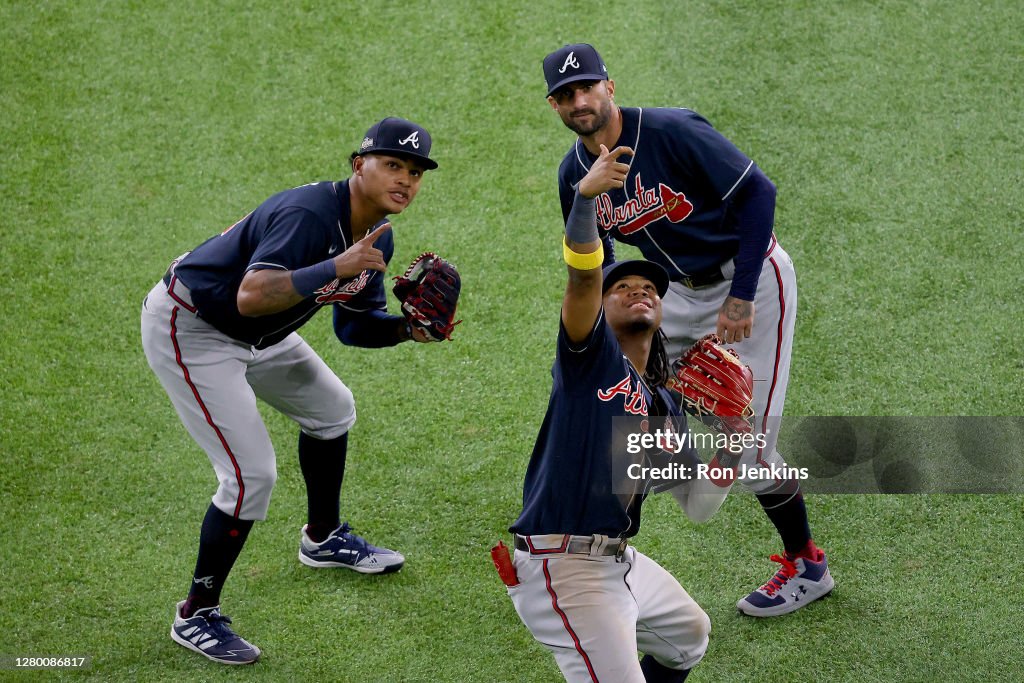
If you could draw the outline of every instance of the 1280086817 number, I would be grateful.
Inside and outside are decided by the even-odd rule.
[[[88,667],[91,661],[91,657],[85,656],[0,656],[0,670],[25,669],[41,670],[48,669],[78,669]]]

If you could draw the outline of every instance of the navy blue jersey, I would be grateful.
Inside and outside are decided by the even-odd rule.
[[[190,290],[192,300],[202,318],[231,338],[262,348],[275,344],[297,329],[327,303],[344,308],[335,315],[386,310],[384,273],[369,269],[350,279],[333,281],[289,309],[268,316],[244,317],[237,310],[237,295],[242,280],[247,271],[262,269],[294,270],[328,260],[353,245],[350,223],[351,214],[348,181],[315,183],[284,191],[269,198],[252,212],[222,233],[204,242],[178,263],[175,273]],[[393,235],[387,230],[375,243],[388,263],[394,250]]]
[[[614,537],[635,535],[639,527],[643,493],[632,496],[616,495],[613,491],[612,450],[614,417],[648,415],[654,404],[651,392],[624,354],[602,311],[589,338],[579,345],[572,345],[560,324],[555,362],[552,369],[553,385],[546,414],[525,476],[522,513],[509,530],[523,535],[544,534],[603,534]],[[665,389],[659,389],[663,414],[679,414]]]
[[[652,108],[621,108],[623,132],[616,144],[631,147],[636,155],[621,158],[630,168],[623,188],[599,195],[596,206],[598,226],[606,243],[609,259],[613,257],[612,238],[638,247],[646,259],[662,265],[674,280],[710,271],[737,255],[740,238],[729,211],[729,200],[755,169],[753,162],[698,114],[686,109]],[[573,201],[574,187],[586,174],[596,159],[578,139],[562,161],[559,171],[559,187],[563,216],[567,219]],[[765,242],[771,237],[769,222]]]

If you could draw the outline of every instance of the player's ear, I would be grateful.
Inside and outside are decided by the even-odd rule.
[[[553,96],[549,96],[546,98],[552,108],[552,109],[557,110],[557,103],[554,97]]]
[[[351,159],[351,169],[354,175],[361,175],[361,171],[363,166],[365,162],[365,158],[360,155],[353,155]]]
[[[606,87],[609,97],[613,99],[614,95],[615,85],[613,80],[610,79],[606,81]]]

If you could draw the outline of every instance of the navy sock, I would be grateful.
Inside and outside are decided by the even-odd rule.
[[[221,511],[211,503],[202,524],[197,561],[186,604],[182,607],[182,616],[187,619],[198,609],[219,605],[221,590],[230,572],[242,549],[254,522],[250,520],[237,519]]]
[[[642,671],[647,683],[682,683],[687,677],[689,673],[689,669],[683,670],[671,669],[660,664],[650,655],[644,655],[640,662]]]
[[[339,437],[328,440],[319,440],[300,431],[298,450],[300,465],[307,489],[307,533],[313,541],[321,542],[340,525],[340,492],[344,475],[347,450],[347,432]]]
[[[798,490],[793,493],[783,493],[761,494],[757,497],[765,512],[776,528],[782,539],[786,552],[792,555],[797,555],[807,547],[811,539],[811,533],[804,500],[801,492]]]

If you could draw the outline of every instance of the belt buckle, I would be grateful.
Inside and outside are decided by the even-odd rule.
[[[605,535],[595,534],[591,538],[590,556],[594,557],[603,556],[608,556],[613,554],[607,552],[609,537]],[[628,544],[627,538],[621,538],[615,548],[614,556],[617,560],[621,559]]]

